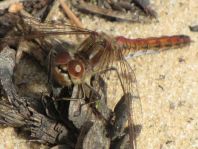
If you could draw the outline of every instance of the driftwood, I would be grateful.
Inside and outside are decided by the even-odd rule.
[[[152,9],[148,0],[144,0],[124,1],[105,1],[99,0],[97,4],[99,5],[97,5],[82,1],[76,2],[77,1],[73,1],[73,5],[80,11],[86,13],[94,14],[108,19],[114,21],[118,21],[137,22],[149,22],[151,21],[151,17],[152,18],[158,17],[157,16],[156,12]],[[138,5],[139,7],[139,8],[137,7]]]

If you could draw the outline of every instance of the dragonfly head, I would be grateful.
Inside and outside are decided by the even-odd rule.
[[[70,57],[72,56],[67,52],[61,52],[56,55],[53,64],[54,62],[53,73],[54,78],[60,85],[65,86],[70,86],[72,84],[81,84],[84,79],[85,68],[84,64],[81,60]]]

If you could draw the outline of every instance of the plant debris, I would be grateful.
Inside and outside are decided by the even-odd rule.
[[[194,25],[196,26],[189,26],[190,30],[190,31],[194,32],[198,32],[198,25]]]
[[[156,12],[151,8],[148,0],[138,0],[130,1],[132,0],[118,1],[110,1],[96,0],[98,1],[94,4],[90,2],[80,1],[73,1],[73,5],[80,11],[85,13],[89,13],[97,15],[105,18],[112,21],[118,21],[137,22],[150,22],[151,17],[152,18],[156,18],[157,16]]]

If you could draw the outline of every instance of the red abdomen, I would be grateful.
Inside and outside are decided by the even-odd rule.
[[[129,39],[122,36],[119,36],[115,38],[117,43],[118,43],[120,48],[123,48],[125,54],[127,53],[136,52],[142,50],[147,50],[151,49],[152,50],[156,50],[165,49],[173,47],[182,47],[189,44],[191,41],[190,37],[185,35],[174,35],[176,36],[171,36],[153,37],[147,38]]]

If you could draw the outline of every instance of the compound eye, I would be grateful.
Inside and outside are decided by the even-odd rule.
[[[71,57],[69,53],[65,51],[59,53],[55,56],[54,63],[57,65],[67,64],[71,59]]]
[[[67,68],[68,66],[68,71],[70,75],[76,78],[81,78],[83,75],[85,70],[84,66],[82,62],[78,60],[72,60],[68,63]]]

